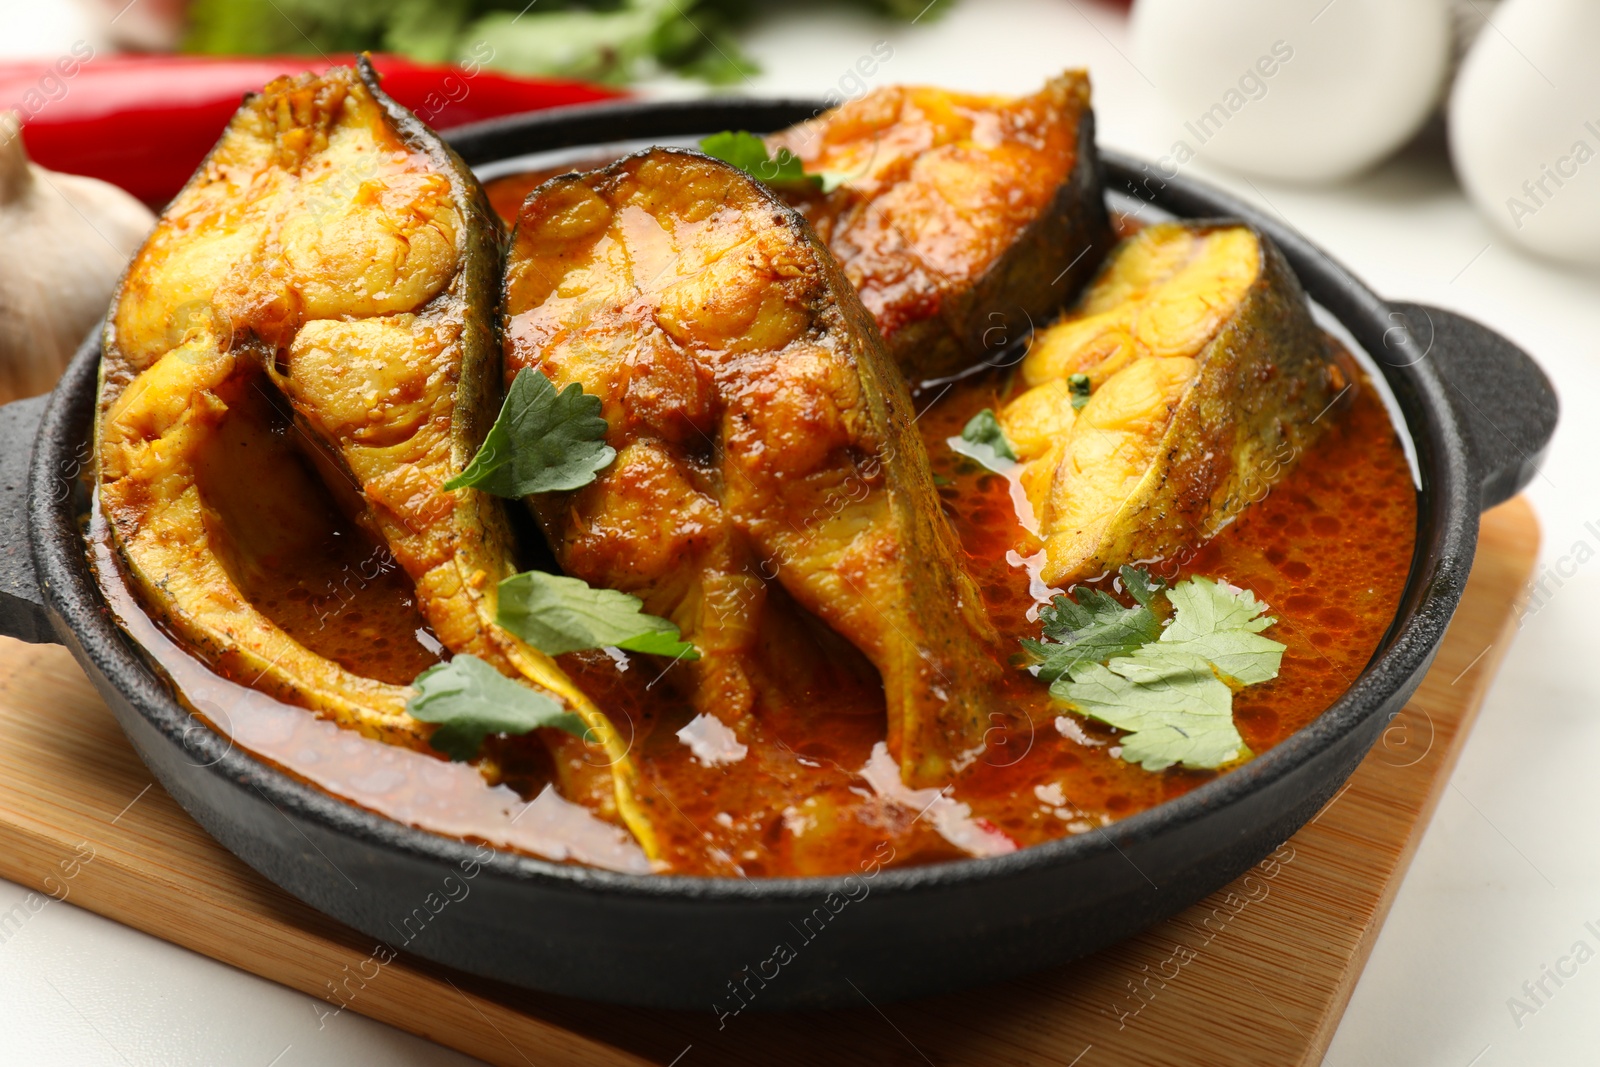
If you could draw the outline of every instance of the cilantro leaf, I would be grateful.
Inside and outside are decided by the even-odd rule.
[[[1103,591],[1092,588],[1079,589],[1075,599],[1060,594],[1039,613],[1045,641],[1023,640],[1024,647],[1040,661],[1039,678],[1052,683],[1080,664],[1101,663],[1114,657],[1131,654],[1161,635],[1160,624],[1149,603],[1164,585],[1158,579],[1152,584],[1147,573],[1127,566],[1121,570],[1124,582],[1136,599],[1136,607],[1128,608]]]
[[[1051,684],[1051,694],[1081,713],[1128,732],[1121,742],[1123,758],[1154,772],[1175,764],[1210,769],[1249,753],[1232,719],[1232,689],[1276,678],[1286,646],[1260,634],[1275,621],[1253,594],[1201,577],[1190,578],[1164,592],[1175,613],[1169,625],[1131,650],[1095,656],[1119,636],[1132,637],[1127,628],[1163,588],[1138,569],[1123,567],[1123,582],[1140,607],[1125,609],[1105,593],[1079,592],[1077,604],[1059,596],[1052,608],[1040,613],[1046,636],[1073,643],[1024,642],[1031,649],[1044,648],[1047,666],[1064,665]]]
[[[734,166],[776,189],[812,188],[827,193],[847,181],[850,176],[830,171],[807,173],[801,161],[786,148],[780,146],[775,157],[770,155],[762,137],[747,131],[725,131],[702,138],[700,148],[706,154]]]
[[[1166,589],[1166,582],[1159,577],[1153,578],[1145,568],[1126,565],[1119,567],[1119,576],[1124,586],[1137,603],[1146,607],[1150,606],[1155,596]]]
[[[1107,666],[1095,663],[1076,666],[1070,679],[1061,679],[1050,690],[1082,713],[1128,732],[1120,741],[1123,759],[1155,772],[1179,762],[1190,767],[1215,768],[1248,752],[1232,719],[1232,692],[1215,676],[1207,662],[1196,655],[1151,653],[1149,644],[1130,657],[1114,658]]]
[[[641,599],[616,590],[593,588],[579,578],[529,571],[504,579],[499,586],[499,602],[496,621],[499,625],[549,655],[594,648],[609,647],[691,660],[700,658],[692,643],[680,641],[678,628],[668,620],[643,613]]]
[[[456,761],[472,760],[489,734],[521,735],[540,727],[555,727],[582,738],[587,730],[582,720],[560,701],[505,676],[484,661],[465,653],[419,673],[414,683],[417,693],[407,701],[406,711],[416,720],[438,724],[430,739],[431,746]]]
[[[1018,458],[992,409],[985,408],[970,419],[964,427],[960,436],[947,438],[947,443],[956,453],[969,457],[991,470],[1004,473]]]
[[[1207,578],[1196,577],[1177,585],[1167,595],[1175,610],[1173,621],[1160,635],[1163,647],[1175,653],[1193,654],[1210,662],[1221,675],[1243,685],[1263,683],[1277,675],[1286,646],[1260,634],[1277,620],[1264,614],[1267,609],[1249,590],[1234,591]]]
[[[1068,385],[1071,397],[1071,404],[1075,411],[1081,410],[1088,403],[1091,393],[1091,382],[1087,374],[1075,373],[1068,376]]]
[[[789,164],[787,176],[781,173],[780,164],[773,161],[762,138],[748,131],[724,131],[701,139],[699,145],[703,152],[765,181],[786,176],[794,180],[803,179],[803,169],[797,159],[791,157],[781,162]],[[761,173],[760,168],[767,168],[766,173]]]
[[[519,498],[531,493],[576,489],[594,480],[597,472],[612,462],[616,452],[604,441],[607,425],[601,415],[600,397],[584,393],[577,382],[558,393],[546,375],[527,367],[516,375],[499,414],[475,456],[462,472],[444,484],[446,489],[475,488],[504,498]]]

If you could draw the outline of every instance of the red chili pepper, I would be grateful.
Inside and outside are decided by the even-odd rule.
[[[119,186],[153,206],[163,205],[178,192],[214,144],[244,96],[280,76],[353,63],[354,56],[227,59],[193,56],[101,56],[82,43],[55,62],[0,62],[0,109],[13,108],[22,113],[24,141],[32,160],[49,169],[91,176]],[[385,91],[432,126],[442,128],[523,111],[610,99],[618,92],[580,82],[507,76],[468,64],[461,67],[419,64],[397,56],[373,56]]]

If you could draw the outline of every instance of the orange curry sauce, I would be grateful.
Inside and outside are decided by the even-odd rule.
[[[644,778],[641,799],[662,839],[662,870],[727,876],[822,875],[860,870],[864,862],[899,865],[991,854],[1105,826],[1192,789],[1221,772],[1172,769],[1153,774],[1116,756],[1116,732],[1052,706],[1046,685],[1018,666],[999,693],[985,752],[941,794],[902,788],[881,746],[886,736],[883,688],[855,650],[790,604],[774,582],[765,660],[781,681],[782,706],[761,706],[756,731],[732,749],[693,743],[686,671],[667,660],[613,651],[570,653],[559,663],[630,738]],[[1288,646],[1277,678],[1235,695],[1234,718],[1246,743],[1256,755],[1313,721],[1357,678],[1393,618],[1411,561],[1417,508],[1410,468],[1386,410],[1373,387],[1362,381],[1324,416],[1331,425],[1268,493],[1189,558],[1151,563],[1170,583],[1195,574],[1224,580],[1253,591],[1278,621],[1265,634]],[[493,740],[485,751],[502,772],[490,786],[474,766],[384,745],[245,688],[198,661],[144,616],[129,593],[99,523],[91,530],[91,555],[114,610],[192,708],[239,746],[348,801],[419,828],[558,859],[634,871],[651,869],[624,831],[596,816],[594,798],[561,798],[545,788],[552,770],[547,749],[531,737]],[[293,443],[293,429],[264,396],[239,404],[236,429],[225,436],[239,460],[284,472],[283,493],[267,493],[285,525],[299,526],[301,550],[258,561],[234,577],[256,604],[302,643],[372,676],[396,682],[437,659],[437,648],[389,555],[341,515]],[[918,429],[923,433],[947,512],[996,625],[1019,654],[1021,637],[1038,637],[1037,609],[1050,592],[1034,586],[1019,550],[1029,539],[1018,520],[1007,478],[956,455],[945,442],[983,407],[997,407],[1010,386],[1006,371],[974,375],[952,386],[923,391]],[[262,491],[229,492],[228,456],[206,478],[220,522],[230,526],[264,519],[253,501]],[[291,497],[305,500],[291,519],[282,519]]]
[[[1411,471],[1384,405],[1373,387],[1364,381],[1325,416],[1333,423],[1278,483],[1217,536],[1187,557],[1149,563],[1150,572],[1172,584],[1194,575],[1223,580],[1254,593],[1278,622],[1264,634],[1286,645],[1278,678],[1236,693],[1233,713],[1244,742],[1258,755],[1310,723],[1354,682],[1392,621],[1410,566],[1415,536],[1416,498]],[[919,421],[937,475],[948,481],[940,490],[995,623],[1006,634],[1038,637],[1037,607],[1016,548],[1027,536],[1016,517],[1010,481],[952,453],[943,440],[959,433],[966,419],[985,407],[999,407],[998,380],[958,385]],[[1016,797],[999,825],[1030,843],[1059,835],[1030,794],[1041,763],[1060,769],[1068,799],[1100,823],[1136,812],[1212,779],[1219,772],[1172,769],[1153,774],[1110,755],[1117,731],[1076,719],[1087,744],[1064,737],[1048,719],[1035,722],[1031,735],[1035,750],[1011,769],[976,768],[969,790],[986,798]],[[1120,583],[1100,582],[1100,587],[1120,592]],[[1027,736],[1006,741],[1026,746]]]

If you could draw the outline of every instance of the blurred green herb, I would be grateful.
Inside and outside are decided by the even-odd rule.
[[[420,61],[477,63],[511,73],[569,77],[622,85],[663,69],[716,84],[735,83],[759,70],[738,46],[732,32],[748,23],[761,5],[751,0],[510,0],[193,0],[184,51],[215,54],[313,54],[367,50],[397,53]],[[910,20],[922,14],[924,0],[855,0],[856,5],[883,15]],[[923,18],[937,16],[946,1]]]

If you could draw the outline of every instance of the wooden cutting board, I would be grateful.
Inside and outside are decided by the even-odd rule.
[[[986,989],[927,1000],[808,1015],[741,1014],[720,1027],[711,1012],[681,1013],[616,1008],[521,992],[401,956],[369,978],[371,942],[279,891],[207,837],[152,780],[66,650],[0,640],[0,875],[330,1002],[328,1011],[356,1011],[500,1065],[652,1064],[691,1067],[716,1064],[1037,1065],[1056,1067],[1319,1063],[1515,627],[1515,607],[1533,570],[1539,536],[1532,510],[1519,498],[1487,514],[1469,587],[1432,672],[1342,792],[1278,852],[1235,884],[1128,942],[1072,965]]]

